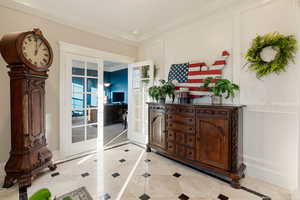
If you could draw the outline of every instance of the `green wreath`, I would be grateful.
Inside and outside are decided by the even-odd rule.
[[[269,33],[262,36],[258,35],[257,37],[253,39],[252,43],[252,47],[246,53],[245,57],[248,62],[248,66],[250,70],[256,72],[257,79],[269,74],[274,73],[278,74],[286,71],[286,67],[289,63],[291,61],[294,63],[295,56],[298,48],[297,41],[293,35],[286,36],[275,32],[273,33]],[[266,50],[272,50],[276,53],[273,53],[273,58],[266,59],[262,58],[262,54]]]

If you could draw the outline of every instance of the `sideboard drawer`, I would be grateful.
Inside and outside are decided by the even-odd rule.
[[[229,111],[225,109],[209,109],[201,108],[197,108],[196,113],[197,117],[206,118],[208,117],[213,118],[225,119],[229,119],[230,111]]]
[[[183,106],[174,105],[170,106],[168,106],[166,107],[166,111],[169,115],[169,113],[175,114],[173,113],[177,113],[181,115],[194,115],[195,113],[195,109],[193,107],[187,106]]]
[[[166,119],[167,119],[168,122],[173,123],[183,124],[190,125],[194,125],[195,123],[195,117],[191,116],[184,116],[177,114],[173,114],[171,115],[167,115]]]
[[[167,146],[167,150],[168,152],[173,154],[174,152],[175,154],[175,144],[172,142],[168,142]]]
[[[174,141],[175,139],[175,132],[172,130],[168,130],[167,139],[169,141]]]
[[[186,158],[190,160],[195,160],[195,150],[191,148],[186,148]]]
[[[176,155],[181,157],[185,158],[186,154],[186,151],[185,146],[180,145],[176,145]]]
[[[183,144],[184,146],[185,142],[185,134],[180,132],[176,132],[176,143],[179,144]]]
[[[187,134],[186,137],[186,145],[191,147],[195,147],[196,139],[195,135],[193,135]]]
[[[195,125],[190,125],[180,124],[172,122],[167,122],[167,128],[170,129],[174,130],[175,131],[182,131],[191,133],[195,133]]]

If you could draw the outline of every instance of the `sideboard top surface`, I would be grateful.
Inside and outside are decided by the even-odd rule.
[[[239,108],[246,107],[246,105],[234,104],[211,104],[199,103],[187,104],[173,103],[169,103],[161,104],[154,102],[147,102],[147,104],[152,105],[169,106],[185,106],[202,107],[209,107],[226,108]]]

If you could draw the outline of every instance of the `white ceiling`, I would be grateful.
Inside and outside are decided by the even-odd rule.
[[[106,59],[103,63],[104,69],[104,71],[111,72],[117,71],[119,70],[128,68],[128,64],[124,63],[110,61],[106,61]]]
[[[190,22],[196,19],[213,13],[217,10],[228,6],[242,0],[87,0],[1,0],[0,4],[12,8],[33,13],[61,23],[70,25],[87,31],[114,38],[136,42],[144,40],[155,35]]]

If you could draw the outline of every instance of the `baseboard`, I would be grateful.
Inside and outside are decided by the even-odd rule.
[[[256,178],[269,183],[286,189],[291,191],[298,186],[292,183],[289,177],[287,177],[279,171],[274,170],[274,165],[272,165],[272,163],[264,161],[265,160],[258,159],[251,157],[245,156],[245,163],[247,167],[246,174],[248,176],[250,176]]]
[[[300,200],[300,189],[297,190],[291,193],[293,194],[291,194],[292,200]]]

